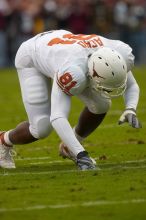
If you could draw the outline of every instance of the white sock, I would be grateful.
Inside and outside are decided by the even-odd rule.
[[[10,141],[9,136],[9,132],[12,130],[8,130],[10,131],[5,132],[4,136],[4,140],[6,144],[12,146],[14,144]]]

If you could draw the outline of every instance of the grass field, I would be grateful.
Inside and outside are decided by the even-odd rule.
[[[117,124],[118,119],[124,108],[122,98],[114,100],[110,111],[102,124],[84,143],[85,148],[89,151],[92,157],[95,158],[101,170],[99,171],[84,171],[86,172],[77,171],[76,167],[71,161],[61,159],[58,155],[58,149],[59,139],[54,131],[47,139],[23,146],[16,146],[17,155],[15,158],[17,168],[13,170],[8,170],[0,169],[0,220],[22,220],[26,219],[31,220],[36,219],[49,220],[78,220],[145,220],[146,218],[146,68],[142,67],[134,69],[134,73],[141,89],[141,95],[137,113],[143,125],[143,129],[133,129],[126,124],[121,126]],[[26,120],[26,116],[21,99],[20,90],[16,73],[14,69],[0,70],[0,129],[5,130],[10,129],[17,125],[21,121]],[[76,98],[73,98],[72,107],[69,119],[73,127],[75,125],[80,112],[83,106]]]

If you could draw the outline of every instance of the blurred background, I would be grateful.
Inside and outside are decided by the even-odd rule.
[[[82,33],[87,34],[93,33],[115,39],[119,39],[127,43],[133,48],[133,52],[136,58],[136,65],[146,64],[146,0],[0,0],[0,68],[2,68],[14,66],[14,60],[16,52],[22,42],[39,33],[44,31],[56,29],[66,29],[71,31],[76,34]]]

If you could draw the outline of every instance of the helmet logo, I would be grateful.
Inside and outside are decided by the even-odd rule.
[[[100,78],[105,79],[105,78],[101,76],[96,72],[95,67],[95,63],[93,61],[93,77],[96,77]]]

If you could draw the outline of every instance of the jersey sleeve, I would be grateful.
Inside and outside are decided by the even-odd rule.
[[[127,72],[131,71],[133,66],[134,66],[135,57],[132,52],[132,48],[127,44],[121,41],[118,41],[121,43],[119,43],[117,48],[116,48],[118,52],[122,55],[126,62],[127,66]]]
[[[63,92],[70,96],[72,96],[80,94],[85,88],[87,84],[87,79],[86,75],[82,69],[80,67],[76,66],[72,66],[63,70],[60,70],[57,74],[56,78],[58,86],[62,89]]]
[[[139,95],[140,91],[139,87],[131,71],[129,71],[128,74],[127,83],[127,87],[124,94],[124,99],[126,108],[132,108],[136,110],[138,103],[139,99]]]
[[[51,104],[51,113],[50,120],[53,127],[61,139],[66,145],[72,153],[76,156],[79,152],[84,151],[84,149],[83,147],[77,139],[68,120],[68,115],[70,110],[71,102],[71,97],[65,94],[58,86],[55,79],[54,78],[53,87],[52,85]]]

